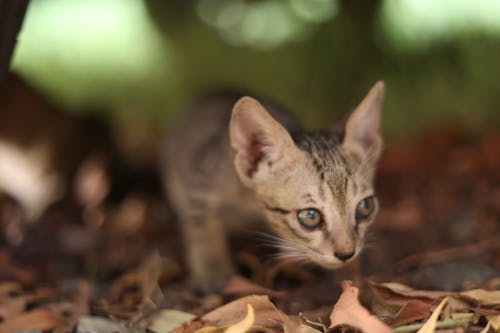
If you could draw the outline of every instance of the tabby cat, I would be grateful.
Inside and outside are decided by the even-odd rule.
[[[336,268],[357,256],[362,248],[367,228],[375,218],[378,208],[373,185],[376,165],[382,148],[382,139],[379,132],[380,115],[384,94],[384,82],[377,82],[356,109],[343,121],[321,131],[305,132],[282,110],[269,103],[262,104],[253,98],[221,95],[208,97],[194,105],[188,110],[167,141],[163,171],[165,189],[177,213],[187,253],[192,285],[202,292],[216,292],[222,288],[233,271],[226,238],[228,229],[259,216],[265,220],[277,236],[275,240],[284,257],[310,261],[327,268]]]

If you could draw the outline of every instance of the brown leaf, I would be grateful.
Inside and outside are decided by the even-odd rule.
[[[247,315],[240,321],[228,327],[225,333],[244,333],[248,331],[254,324],[255,320],[255,313],[253,307],[249,304],[247,304]]]
[[[209,327],[213,326],[213,323],[208,322],[199,318],[194,320],[193,320],[182,324],[178,327],[171,331],[171,333],[193,333],[198,331],[205,327]]]
[[[21,285],[13,282],[7,282],[0,284],[0,318],[4,321],[8,319],[19,315],[24,312],[27,306],[34,303],[48,298],[54,294],[54,290],[47,288],[39,288],[30,293],[23,294]]]
[[[7,252],[2,250],[0,253],[0,276],[3,280],[10,279],[18,281],[24,285],[33,285],[36,280],[35,276],[30,272],[26,270],[19,267],[11,261],[10,254]]]
[[[286,322],[283,326],[283,332],[286,333],[319,333],[323,332],[317,329],[299,322],[290,319],[290,320]]]
[[[232,277],[226,286],[224,290],[224,295],[239,296],[245,296],[253,294],[264,295],[268,295],[272,297],[279,298],[283,297],[284,293],[266,288],[255,283],[243,277],[237,275]]]
[[[382,284],[367,280],[368,285],[377,298],[388,304],[404,306],[409,300],[419,300],[425,303],[430,304],[436,300],[445,297],[455,295],[451,292],[441,291],[437,291],[415,290],[402,284],[394,283],[382,283]]]
[[[359,293],[359,289],[353,286],[352,285],[351,281],[343,281],[342,286],[343,291],[338,301],[335,305],[330,316],[330,329],[338,325],[346,325],[360,329],[365,332],[376,333],[382,332],[383,333],[390,333],[391,329],[385,324],[377,318],[369,313],[359,302],[358,297]]]
[[[142,313],[147,312],[147,308],[150,300],[153,304],[153,306],[163,301],[164,300],[164,296],[160,289],[158,284],[160,277],[162,273],[163,261],[160,255],[158,250],[154,250],[144,261],[141,266],[139,275],[140,279],[140,286],[142,301],[140,307]]]
[[[14,298],[8,299],[3,300],[1,304],[0,305],[0,318],[4,321],[10,318],[18,315],[25,311],[27,303],[25,297],[18,297]]]
[[[436,325],[436,323],[442,310],[448,301],[448,297],[445,297],[441,302],[436,308],[432,314],[431,316],[420,329],[417,333],[434,333]]]
[[[6,333],[22,331],[33,330],[50,330],[65,323],[64,319],[56,315],[52,312],[44,309],[36,309],[11,318],[4,322],[0,323],[0,333]]]
[[[428,318],[431,314],[429,304],[418,300],[411,300],[406,303],[392,319],[388,324],[392,327],[403,325],[409,323],[426,318]]]
[[[269,300],[267,296],[261,296],[253,295],[241,298],[216,309],[202,317],[203,320],[212,322],[217,326],[224,326],[231,325],[242,320],[246,316],[247,310],[247,304],[251,305],[255,311],[255,326],[262,326],[267,328],[280,327],[284,320],[285,315],[278,310],[276,308]]]

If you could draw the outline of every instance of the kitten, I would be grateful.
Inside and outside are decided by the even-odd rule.
[[[163,171],[164,185],[178,216],[186,249],[193,287],[204,292],[220,291],[233,271],[226,238],[225,222],[230,226],[241,222],[228,213],[228,206],[241,213],[241,217],[262,216],[281,239],[279,247],[290,257],[299,260],[308,260],[327,268],[336,268],[357,256],[361,251],[366,231],[377,213],[378,205],[373,186],[376,163],[382,148],[382,139],[379,133],[379,122],[384,93],[384,82],[377,82],[359,105],[348,117],[345,122],[317,132],[302,132],[296,122],[274,105],[260,103],[251,97],[221,96],[208,98],[191,107],[167,142]]]

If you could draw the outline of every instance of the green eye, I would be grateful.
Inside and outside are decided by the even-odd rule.
[[[305,209],[298,211],[297,216],[298,219],[301,225],[307,229],[315,229],[321,226],[323,223],[320,212],[318,210],[309,208],[311,209]]]
[[[375,208],[375,200],[374,196],[370,196],[370,197],[365,198],[359,202],[356,208],[355,214],[356,222],[360,222],[367,219],[374,212]]]

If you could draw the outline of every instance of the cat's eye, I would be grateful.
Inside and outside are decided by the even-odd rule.
[[[374,196],[369,196],[369,197],[362,199],[358,204],[356,208],[355,214],[356,222],[360,222],[369,218],[373,213],[376,205]]]
[[[315,209],[310,208],[308,209],[304,209],[297,212],[297,218],[302,226],[307,229],[315,229],[320,227],[323,223],[321,215],[319,211]]]

